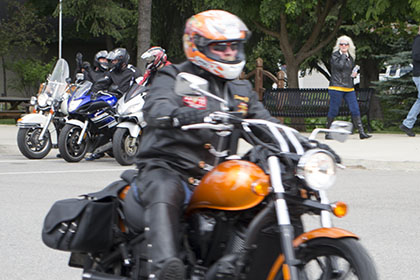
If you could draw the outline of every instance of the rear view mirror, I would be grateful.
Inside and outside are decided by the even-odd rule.
[[[351,134],[353,125],[352,124],[352,123],[344,121],[334,121],[331,125],[330,130],[332,130],[333,131],[329,132],[330,136],[335,140],[336,140],[340,142],[345,142],[349,134]]]
[[[177,75],[175,85],[175,93],[181,96],[202,96],[203,94],[198,90],[196,89],[200,89],[204,91],[208,91],[208,81],[198,76],[189,73],[183,72],[182,72]]]

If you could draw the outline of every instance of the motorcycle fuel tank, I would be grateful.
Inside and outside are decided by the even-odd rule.
[[[265,174],[263,170],[254,163],[242,160],[232,160],[221,163],[203,177],[200,183],[195,189],[186,212],[190,212],[196,209],[206,208],[233,211],[244,210],[255,206],[260,203],[269,192],[269,176]]]

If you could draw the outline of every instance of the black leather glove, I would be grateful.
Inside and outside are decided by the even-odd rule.
[[[83,56],[79,51],[76,55],[76,67],[79,69],[83,68],[82,67],[82,62],[83,64],[82,58],[83,60]]]
[[[204,118],[210,114],[210,110],[201,110],[193,108],[187,107],[181,107],[177,109],[176,109],[172,115],[173,125],[175,127],[179,127],[183,125],[198,123],[199,123],[203,122]]]

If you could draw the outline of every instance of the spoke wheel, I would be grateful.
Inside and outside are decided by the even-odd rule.
[[[31,128],[19,128],[17,138],[18,147],[21,153],[26,157],[30,159],[41,159],[45,157],[50,151],[52,146],[50,134],[48,130],[46,132],[44,136],[40,141],[39,137],[43,128],[37,127],[33,127]]]
[[[374,263],[366,251],[356,239],[350,238],[337,239],[319,238],[308,242],[297,251],[297,257],[303,264],[298,268],[299,272],[299,280],[377,280],[378,278]],[[282,280],[283,276],[279,272],[275,279]]]

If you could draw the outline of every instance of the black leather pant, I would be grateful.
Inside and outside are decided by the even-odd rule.
[[[182,180],[178,173],[169,169],[154,165],[149,165],[142,169],[139,176],[135,180],[125,199],[124,210],[129,227],[135,231],[140,232],[145,232],[147,247],[147,255],[149,264],[149,274],[154,274],[158,276],[163,263],[169,258],[178,256],[180,240],[180,230],[179,223],[182,212],[185,194]]]

